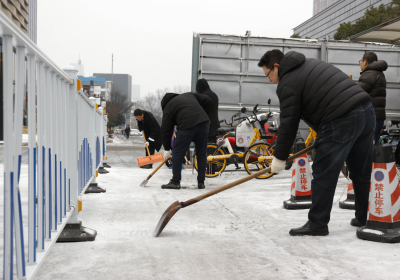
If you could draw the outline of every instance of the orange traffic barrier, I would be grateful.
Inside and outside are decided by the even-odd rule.
[[[311,171],[309,161],[307,154],[305,154],[298,158],[293,161],[294,168],[292,172],[291,197],[290,199],[283,202],[285,209],[309,209],[311,206]]]
[[[361,239],[386,243],[396,243],[400,242],[400,188],[394,156],[392,148],[388,143],[375,148],[373,165],[371,177],[370,190],[367,221],[366,226],[357,229],[357,237]]]

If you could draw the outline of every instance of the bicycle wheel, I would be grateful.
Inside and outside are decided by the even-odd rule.
[[[264,143],[258,143],[251,145],[244,155],[244,163],[246,170],[250,175],[271,166],[272,159],[259,159],[259,156],[271,156],[272,154],[269,149],[269,145],[268,145]],[[255,178],[260,179],[267,179],[273,176],[275,174],[271,172],[257,177]]]
[[[211,178],[215,177],[219,175],[225,170],[226,166],[226,159],[221,159],[217,160],[207,161],[206,166],[206,171],[205,176],[209,178]],[[217,145],[215,144],[207,144],[207,156],[210,156],[225,155],[225,154],[222,148],[217,149]],[[197,156],[198,155],[195,155],[194,160],[194,164],[196,171],[198,171]]]

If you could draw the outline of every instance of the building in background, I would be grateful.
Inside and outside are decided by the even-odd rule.
[[[354,24],[356,20],[364,16],[365,11],[372,6],[377,8],[380,4],[389,5],[393,0],[313,0],[313,17],[293,29],[295,34],[299,34],[303,38],[307,37],[314,38],[326,38],[327,35],[331,40],[342,22],[343,23],[350,22]]]
[[[37,0],[29,0],[28,13],[28,36],[36,45],[37,43]]]
[[[112,91],[118,91],[124,95],[125,97],[126,95],[127,100],[131,101],[132,95],[132,76],[128,74],[122,74],[100,73],[93,73],[93,76],[100,78],[105,78],[107,82],[108,81],[112,81]],[[131,124],[130,117],[130,112],[127,112],[125,118],[127,126]]]
[[[102,100],[106,100],[105,96],[101,95],[101,89],[106,87],[106,80],[105,78],[91,77],[85,77],[79,76],[78,78],[81,82],[84,93],[85,91],[89,97],[90,95],[90,88],[91,82],[93,82],[94,90],[94,97],[99,98],[100,98],[101,96]]]
[[[78,62],[79,63],[70,63],[70,65],[71,65],[77,69],[78,71],[77,75],[78,77],[80,76],[84,77],[85,75],[84,70],[84,66],[85,65],[81,64],[81,60],[79,57]]]
[[[0,3],[0,8],[3,13],[9,18],[12,20],[15,25],[19,28],[27,35],[28,35],[28,7],[29,5],[28,0],[18,0],[20,1],[12,0],[1,0]]]
[[[140,85],[132,85],[132,95],[131,99],[133,100],[140,99]]]

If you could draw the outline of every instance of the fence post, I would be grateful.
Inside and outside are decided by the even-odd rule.
[[[25,70],[25,58],[26,52],[25,47],[16,47],[15,82],[15,98],[14,121],[14,161],[13,192],[14,196],[13,198],[14,210],[15,243],[17,266],[17,275],[19,279],[23,278],[25,275],[25,260],[24,245],[23,232],[22,215],[21,202],[19,188],[19,183],[21,163],[22,137],[23,115],[23,109],[24,87],[26,71]]]
[[[29,158],[28,167],[29,181],[28,185],[29,189],[28,210],[28,265],[34,265],[36,261],[36,224],[36,174],[36,157],[37,153],[36,138],[36,96],[35,87],[36,77],[35,64],[36,62],[35,55],[27,55],[27,67],[28,77],[27,81],[28,101],[28,133],[29,137],[28,144],[28,160]]]
[[[106,102],[104,101],[102,101],[103,114],[104,118],[104,122],[103,126],[104,130],[103,139],[103,166],[107,168],[111,168],[111,167],[108,163],[107,151],[106,149],[107,143],[106,139],[108,138],[108,130],[107,121],[108,121],[106,113]]]
[[[94,178],[86,190],[85,193],[102,193],[106,192],[106,190],[98,186],[97,179],[98,174],[97,167],[97,159],[98,155],[97,144],[97,139],[98,135],[96,133],[96,122],[98,118],[98,114],[96,108],[97,110],[98,105],[96,103],[96,98],[92,97],[88,98],[93,104],[95,106],[91,115],[89,119],[91,136],[91,140],[92,144],[91,148],[92,154],[94,154],[92,157],[93,160],[91,169],[92,173],[94,176]]]
[[[44,236],[45,232],[44,207],[44,180],[45,180],[44,176],[45,172],[44,167],[45,154],[44,133],[44,117],[45,107],[44,103],[45,99],[44,95],[45,93],[45,82],[44,63],[40,61],[37,66],[37,138],[38,156],[38,160],[37,201],[37,216],[38,220],[37,225],[37,252],[44,252]]]
[[[80,185],[78,181],[78,141],[79,141],[77,137],[70,137],[67,146],[68,163],[67,174],[70,191],[70,205],[74,212],[68,222],[65,226],[57,241],[58,242],[73,242],[94,241],[97,234],[96,231],[82,226],[82,222],[78,220],[78,198],[80,191]],[[69,66],[63,69],[71,78],[73,80],[73,84],[69,86],[67,91],[69,101],[67,114],[68,116],[68,135],[78,135],[77,114],[78,116],[77,105],[78,101],[77,92],[77,76],[78,70],[71,66]],[[83,122],[87,120],[79,120]]]
[[[3,58],[2,56],[3,64],[3,88],[4,92],[3,96],[4,100],[3,122],[4,132],[4,244],[3,267],[3,279],[13,279],[13,200],[13,188],[12,184],[13,180],[13,130],[11,121],[13,118],[13,56],[12,37],[7,35],[3,37]]]

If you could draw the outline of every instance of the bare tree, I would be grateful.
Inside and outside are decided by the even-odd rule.
[[[190,88],[191,87],[187,86],[177,85],[179,86],[174,86],[172,89],[168,87],[166,87],[162,89],[158,89],[154,92],[153,93],[149,93],[140,100],[140,103],[135,106],[135,107],[143,109],[152,112],[156,119],[161,120],[162,112],[161,103],[162,99],[166,93],[175,93],[182,94],[180,93],[190,92]]]
[[[120,113],[124,114],[130,110],[133,105],[130,99],[130,98],[125,95],[120,91],[117,89],[116,89],[111,92],[110,100],[107,101],[107,108],[109,108],[109,106],[116,105],[118,106],[119,112]]]
[[[189,86],[183,85],[178,85],[173,87],[173,91],[171,92],[178,93],[182,93],[191,92],[191,88]]]
[[[107,101],[106,106],[109,120],[109,124],[111,127],[116,125],[120,125],[119,121],[121,118],[120,114],[124,115],[129,112],[133,105],[133,104],[130,99],[130,98],[125,95],[120,91],[118,89],[114,89],[111,93],[110,98],[111,99]]]

